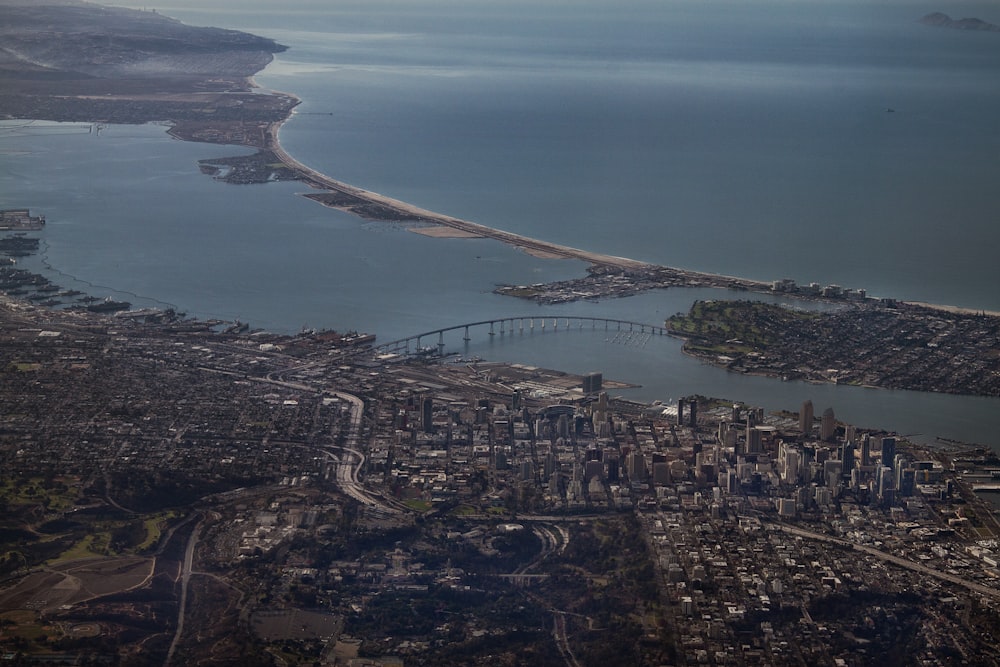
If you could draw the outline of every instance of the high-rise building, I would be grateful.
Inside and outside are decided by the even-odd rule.
[[[546,455],[544,461],[544,474],[548,477],[558,470],[558,463],[554,452],[550,449]]]
[[[821,420],[820,433],[820,439],[824,441],[832,440],[836,433],[836,421],[833,409],[828,407],[823,413]]]
[[[631,481],[643,481],[646,477],[646,468],[644,456],[639,452],[631,452],[626,459],[628,475]]]
[[[880,497],[884,499],[890,494],[886,493],[894,489],[894,477],[892,469],[887,466],[881,466],[878,471],[878,492]]]
[[[689,426],[693,428],[697,427],[697,410],[698,406],[697,399],[691,399],[689,402]]]
[[[866,433],[862,436],[861,443],[861,465],[866,467],[871,465],[871,457],[870,452],[871,440],[870,435]]]
[[[565,438],[569,438],[570,434],[569,417],[565,414],[560,414],[557,423],[557,432],[560,437]]]
[[[429,433],[433,431],[433,399],[430,397],[425,397],[422,401],[421,405],[422,421],[422,427],[423,431]]]
[[[607,478],[609,482],[619,482],[619,459],[616,455],[615,457],[608,457],[606,462],[607,468]]]
[[[813,429],[814,415],[813,405],[811,400],[807,400],[803,402],[799,415],[799,430],[807,436],[811,435]]]
[[[782,477],[781,478],[784,483],[793,485],[798,483],[799,478],[800,456],[800,452],[790,449],[784,452],[783,461]]]
[[[592,372],[584,376],[582,389],[585,394],[591,394],[600,392],[602,389],[603,380],[602,373]]]
[[[836,489],[840,483],[843,471],[843,466],[842,461],[831,459],[824,462],[824,482],[826,486],[832,489]]]
[[[717,432],[717,439],[720,443],[725,444],[728,433],[730,429],[730,422],[723,420],[719,422]]]
[[[897,486],[900,496],[907,497],[913,496],[915,492],[916,472],[913,468],[900,469],[897,482]]]
[[[885,467],[890,467],[894,466],[896,438],[892,437],[883,437],[881,440],[881,465]]]
[[[669,463],[665,462],[653,462],[653,483],[659,485],[665,485],[670,484],[671,480],[670,469]]]
[[[898,452],[894,457],[891,465],[898,479],[898,472],[905,468],[908,461],[908,457],[904,454]],[[898,483],[896,486],[897,490],[899,488]]]
[[[843,474],[848,476],[851,475],[855,463],[854,444],[848,440],[840,447],[840,459],[842,462]]]

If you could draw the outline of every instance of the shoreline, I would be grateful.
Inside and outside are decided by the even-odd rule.
[[[494,228],[433,211],[378,193],[339,181],[300,162],[284,150],[278,138],[278,133],[282,125],[294,114],[294,110],[285,120],[271,123],[267,129],[263,148],[272,152],[286,168],[296,174],[303,183],[319,191],[337,194],[369,204],[398,215],[401,222],[426,223],[433,226],[450,228],[464,237],[492,238],[532,254],[539,253],[544,257],[577,259],[599,266],[607,266],[625,270],[639,270],[652,268],[656,265],[636,260],[593,252],[540,240]],[[325,201],[319,196],[306,196],[327,207],[354,213],[364,217],[353,205]],[[296,105],[301,101],[297,96],[281,93],[296,100]],[[426,235],[443,236],[435,233]],[[277,94],[275,90],[267,94]]]
[[[260,86],[255,78],[274,60],[274,54],[286,48],[269,41],[261,46],[269,51],[265,59],[256,50],[248,56],[234,56],[239,62],[229,65],[243,71],[211,76],[205,72],[186,74],[181,70],[160,76],[130,79],[114,75],[86,80],[86,86],[77,82],[73,89],[57,93],[50,89],[12,88],[3,105],[6,117],[57,121],[120,124],[167,122],[167,134],[177,140],[252,148],[268,158],[260,171],[247,170],[245,183],[259,182],[261,171],[281,180],[300,180],[314,191],[299,194],[328,207],[351,213],[368,220],[402,223],[409,231],[434,238],[490,238],[542,259],[574,259],[587,263],[587,276],[550,285],[500,286],[495,292],[547,303],[626,296],[654,289],[674,287],[717,287],[843,303],[847,297],[819,297],[803,289],[778,290],[771,281],[672,267],[550,242],[440,213],[335,179],[297,160],[281,146],[279,131],[295,114],[302,99],[294,94]],[[944,312],[1000,317],[1000,311],[923,302],[898,300],[904,303]]]
[[[351,213],[365,219],[390,221],[391,217],[384,217],[386,212],[397,215],[396,222],[417,223],[407,227],[408,231],[433,238],[490,238],[542,259],[576,259],[586,262],[593,268],[658,275],[662,288],[681,286],[714,287],[725,289],[739,288],[757,292],[774,293],[771,282],[742,277],[672,267],[580,249],[529,237],[429,210],[388,196],[345,183],[308,166],[291,156],[281,145],[278,135],[282,126],[294,116],[302,99],[292,93],[259,87],[252,75],[246,81],[259,95],[269,95],[293,101],[285,118],[267,124],[262,146],[249,145],[260,150],[269,150],[301,181],[318,192],[301,194],[326,207]],[[949,313],[1000,317],[999,311],[907,300],[902,303]],[[357,202],[379,208],[379,214],[375,215],[359,206]],[[841,303],[844,299],[824,299],[820,297],[802,295],[801,298],[817,298],[834,303]],[[325,200],[322,193],[332,193],[336,197]],[[656,284],[639,290],[656,289]],[[346,197],[348,201],[341,200],[336,195]]]

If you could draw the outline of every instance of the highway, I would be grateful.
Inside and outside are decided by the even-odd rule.
[[[875,548],[855,543],[828,535],[782,524],[765,523],[770,529],[780,530],[788,534],[848,547],[872,556],[886,562],[941,580],[996,599],[1000,599],[1000,591],[946,572],[940,571],[879,550]]]
[[[178,615],[178,620],[175,633],[164,662],[164,667],[169,667],[174,654],[183,634],[189,583],[190,577],[192,573],[194,552],[199,539],[202,522],[200,520],[194,527],[188,541],[183,562],[181,576],[181,586]]]

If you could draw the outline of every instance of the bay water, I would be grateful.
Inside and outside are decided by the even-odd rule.
[[[872,294],[1000,311],[1000,224],[1000,35],[933,28],[917,20],[935,9],[1000,23],[996,4],[909,2],[728,2],[676,0],[472,3],[443,0],[271,3],[170,0],[157,10],[193,24],[232,27],[268,36],[290,47],[256,78],[261,87],[292,92],[304,101],[280,133],[283,146],[299,160],[340,180],[451,215],[541,239],[662,264],[768,280],[781,277],[867,288]],[[0,127],[0,205],[30,208],[49,217],[43,261],[66,288],[77,280],[140,305],[171,305],[196,316],[246,320],[256,327],[293,332],[304,326],[369,331],[386,340],[492,317],[551,314],[610,317],[658,324],[696,299],[734,296],[716,290],[664,290],[619,300],[540,307],[491,293],[496,283],[539,283],[583,275],[582,262],[536,259],[490,240],[428,239],[391,224],[366,222],[297,197],[298,183],[228,186],[199,173],[196,160],[245,150],[172,141],[160,126],[111,126],[97,136],[83,126],[9,122]],[[622,394],[648,401],[698,393],[794,411],[805,398],[860,426],[883,427],[925,439],[941,436],[1000,446],[1000,400],[817,385],[732,375],[681,355],[679,341],[658,338],[626,345],[601,332],[564,332],[448,341],[449,348],[467,354],[604,375],[643,385]]]

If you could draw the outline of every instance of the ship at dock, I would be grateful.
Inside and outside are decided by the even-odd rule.
[[[129,309],[131,307],[131,303],[126,301],[117,301],[110,298],[112,297],[107,297],[103,300],[93,302],[86,306],[87,310],[93,312],[115,312]]]
[[[39,230],[44,229],[46,223],[45,216],[30,216],[30,209],[4,209],[0,211],[0,231],[20,231]]]

